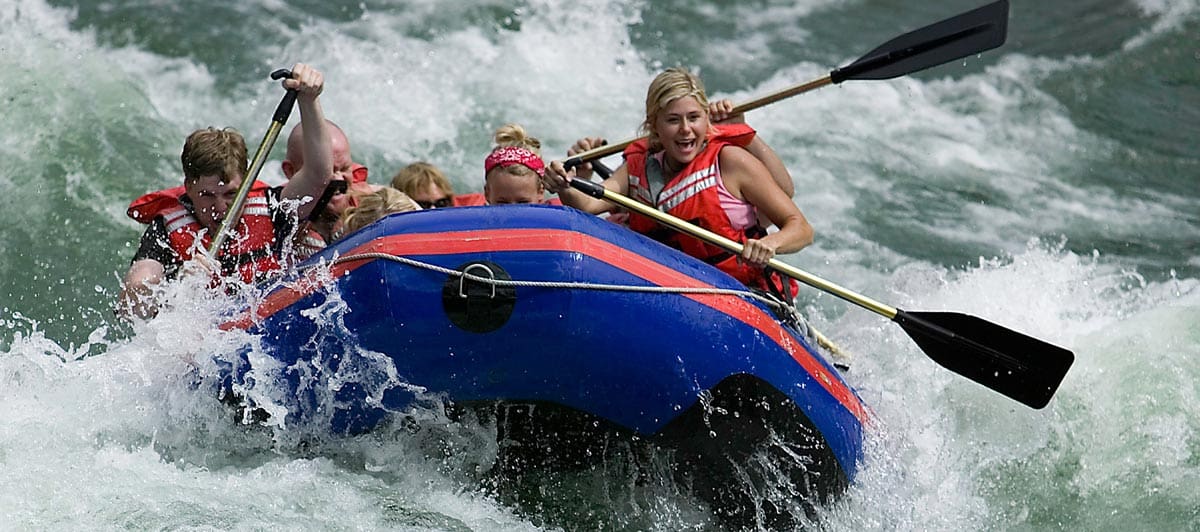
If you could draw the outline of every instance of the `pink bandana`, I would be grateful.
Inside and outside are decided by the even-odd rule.
[[[489,154],[485,160],[485,175],[490,172],[493,168],[500,167],[504,167],[516,164],[522,165],[534,171],[539,177],[543,177],[545,173],[545,165],[541,158],[528,149],[517,146],[508,146],[495,149]]]

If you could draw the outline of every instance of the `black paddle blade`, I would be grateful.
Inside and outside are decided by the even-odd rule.
[[[1001,0],[894,38],[866,54],[854,63],[831,72],[830,77],[835,84],[848,80],[877,80],[894,78],[998,47],[1005,42],[1009,7],[1008,0]]]
[[[892,320],[900,325],[927,355],[941,366],[1033,408],[1040,409],[1048,404],[1073,362],[1074,356],[1071,351],[970,315],[948,312],[907,312],[900,310]]]

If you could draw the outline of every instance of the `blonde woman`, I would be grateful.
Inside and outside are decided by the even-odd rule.
[[[715,265],[749,286],[777,291],[784,287],[778,279],[769,280],[764,265],[777,254],[795,252],[812,243],[813,229],[790,197],[773,178],[771,169],[751,151],[762,147],[753,130],[743,124],[713,125],[710,112],[728,114],[727,106],[710,106],[701,81],[685,69],[673,68],[660,73],[650,84],[646,99],[646,113],[642,128],[649,138],[634,143],[625,150],[625,163],[602,183],[607,189],[630,197],[743,244],[744,248],[740,256],[660,226],[654,219],[630,212],[629,227]],[[564,204],[599,215],[612,205],[569,188],[569,180],[575,176],[575,169],[566,170],[561,161],[554,161],[544,176],[546,188],[559,194]],[[780,229],[768,235],[758,221],[759,213]],[[591,144],[595,139],[584,139],[576,144]]]
[[[387,215],[395,213],[421,210],[420,206],[410,197],[406,194],[390,187],[383,187],[374,192],[363,194],[354,194],[353,205],[344,211],[339,221],[339,228],[337,238],[355,232]]]
[[[436,166],[423,160],[408,165],[397,172],[391,181],[391,186],[396,189],[407,194],[424,209],[443,208],[454,206],[473,206],[484,205],[485,201],[482,194],[478,193],[456,194],[448,177]]]

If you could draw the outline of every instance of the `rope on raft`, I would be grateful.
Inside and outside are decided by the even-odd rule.
[[[581,282],[504,280],[485,277],[387,253],[371,252],[343,256],[334,258],[330,265],[373,259],[387,260],[452,276],[471,281],[495,286],[546,288],[655,293],[724,295],[753,299],[784,315],[813,343],[827,350],[832,356],[835,366],[844,371],[849,369],[850,355],[810,324],[794,306],[771,295],[748,290],[688,287],[645,286]],[[309,269],[321,266],[319,263],[302,268]]]

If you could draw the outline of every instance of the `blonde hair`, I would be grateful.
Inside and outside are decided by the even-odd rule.
[[[242,135],[233,128],[218,129],[210,127],[194,131],[187,138],[181,154],[181,162],[186,181],[194,181],[206,176],[218,176],[228,183],[232,177],[244,178],[247,170],[247,149]]]
[[[521,125],[513,123],[509,123],[498,128],[494,133],[494,140],[495,144],[493,151],[499,148],[512,146],[521,147],[529,150],[540,157],[541,155],[540,151],[541,145],[540,140],[529,135]]]
[[[428,162],[421,161],[410,164],[399,170],[391,180],[392,187],[408,195],[416,194],[434,184],[446,194],[452,196],[454,195],[454,190],[447,176],[436,166]]]
[[[358,204],[345,210],[341,217],[342,225],[342,234],[347,234],[358,230],[372,223],[389,214],[408,211],[421,210],[420,206],[405,193],[390,187],[383,187],[371,193],[355,194]]]
[[[540,140],[528,134],[526,130],[520,124],[510,123],[498,128],[493,134],[494,145],[492,152],[505,147],[520,147],[528,150],[540,158],[541,154],[540,150],[541,146]],[[521,164],[513,164],[492,169],[496,171],[500,171],[508,174],[520,176],[527,175],[537,178],[537,172]],[[542,185],[539,179],[539,187]]]
[[[649,146],[651,151],[657,151],[662,147],[654,126],[660,112],[676,100],[686,97],[694,97],[702,108],[707,117],[709,104],[702,81],[696,76],[684,68],[678,67],[673,67],[667,69],[654,78],[648,88],[645,104],[645,120],[641,126],[641,132],[649,136]]]

